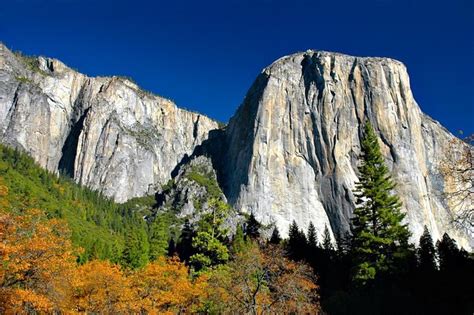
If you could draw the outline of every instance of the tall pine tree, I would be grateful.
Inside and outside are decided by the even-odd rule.
[[[194,253],[189,260],[190,264],[196,272],[209,267],[224,263],[229,259],[229,254],[228,249],[223,242],[227,232],[224,226],[225,219],[227,218],[230,208],[225,202],[220,199],[215,198],[211,198],[209,202],[209,211],[202,214],[198,224],[198,228],[196,233],[192,240],[192,248]]]
[[[289,231],[289,236],[287,245],[287,249],[291,258],[296,260],[300,260],[304,258],[306,253],[307,243],[306,236],[304,232],[300,230],[295,220],[293,220],[290,226]]]
[[[311,220],[308,227],[307,238],[308,242],[308,246],[310,250],[315,250],[318,244],[316,230],[314,225]]]
[[[365,123],[364,136],[361,144],[362,162],[359,168],[360,176],[354,192],[356,199],[356,205],[352,222],[353,244],[352,252],[354,256],[354,272],[353,279],[358,283],[364,284],[369,280],[374,279],[377,273],[393,271],[398,260],[404,257],[408,250],[408,244],[409,232],[406,225],[401,223],[405,215],[400,211],[401,205],[398,196],[391,193],[395,185],[384,162],[377,137],[370,123]]]
[[[325,225],[325,227],[323,237],[323,244],[322,242],[323,249],[330,252],[334,250],[334,247],[331,240],[331,236],[327,225]]]
[[[444,233],[442,239],[437,242],[437,248],[439,257],[440,267],[440,271],[449,271],[458,268],[463,256],[457,245],[455,240],[450,237],[447,233]]]
[[[424,231],[421,237],[420,237],[418,253],[418,264],[421,271],[425,273],[431,273],[437,270],[436,260],[436,251],[433,242],[432,238],[426,226],[425,225]]]

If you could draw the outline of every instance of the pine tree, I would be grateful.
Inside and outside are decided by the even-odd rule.
[[[419,242],[418,257],[419,267],[421,271],[429,273],[433,272],[437,269],[436,262],[436,251],[433,242],[432,238],[426,226],[425,225],[424,230]]]
[[[146,265],[149,261],[149,247],[148,238],[145,229],[132,229],[130,228],[126,235],[126,240],[125,249],[123,255],[123,260],[127,266],[134,269],[142,267]]]
[[[459,263],[462,259],[460,258],[463,256],[456,243],[447,233],[444,233],[442,240],[437,242],[438,255],[439,255],[440,270],[445,271],[452,270],[457,268]]]
[[[261,236],[260,235],[259,229],[261,228],[261,224],[257,221],[253,213],[252,212],[246,222],[246,227],[245,232],[246,236],[247,236],[253,239],[257,239]]]
[[[181,234],[178,240],[177,247],[176,245],[176,250],[181,261],[186,261],[187,263],[189,259],[194,253],[192,246],[192,239],[195,235],[195,233],[191,224],[188,219],[186,220],[181,231]]]
[[[382,156],[377,137],[370,123],[365,123],[364,136],[361,144],[362,162],[359,168],[360,176],[354,192],[356,199],[356,205],[352,222],[354,266],[354,280],[362,284],[375,277],[377,273],[395,270],[395,261],[404,257],[408,250],[408,244],[409,232],[406,225],[401,223],[404,217],[400,210],[401,206],[398,196],[391,194],[395,186]]]
[[[189,261],[196,271],[200,271],[209,267],[224,263],[229,259],[229,255],[227,247],[224,245],[223,241],[227,232],[223,225],[229,211],[229,206],[221,200],[216,198],[211,198],[209,202],[210,211],[202,215],[198,223],[198,229],[196,234],[192,240],[192,246],[194,253],[190,258]]]
[[[315,250],[318,245],[316,230],[314,224],[310,221],[308,228],[307,237],[308,242],[308,246],[310,250]]]
[[[169,232],[169,222],[163,217],[157,217],[150,225],[149,229],[150,259],[152,261],[156,260],[159,257],[166,255],[167,253],[168,242],[170,237]]]
[[[329,251],[333,251],[334,249],[334,247],[331,240],[331,236],[327,225],[325,225],[325,227],[323,237],[323,241],[322,246],[324,250]]]
[[[244,235],[242,226],[240,225],[239,225],[236,230],[232,243],[232,252],[235,253],[233,254],[242,252],[245,248],[246,247],[246,243]]]
[[[275,226],[274,228],[269,242],[272,244],[280,244],[281,242],[281,237],[278,228]]]
[[[295,220],[294,219],[291,225],[290,224],[289,235],[288,244],[287,244],[290,257],[296,260],[304,259],[306,253],[307,243],[306,237],[304,232],[300,230]]]
[[[168,243],[167,254],[167,256],[172,257],[176,255],[177,253],[176,244],[173,238],[171,238]]]

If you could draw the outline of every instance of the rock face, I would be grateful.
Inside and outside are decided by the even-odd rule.
[[[81,183],[100,190],[120,202],[136,196],[141,196],[154,191],[169,179],[173,170],[185,155],[190,155],[197,146],[207,139],[209,131],[218,127],[216,122],[202,115],[177,108],[172,101],[145,92],[129,80],[117,77],[104,77],[90,78],[71,69],[56,59],[26,57],[15,55],[0,43],[0,141],[20,148],[31,154],[41,165],[52,171],[60,170],[69,174]]]
[[[402,199],[407,221],[413,234],[412,240],[418,240],[426,224],[435,239],[439,239],[445,231],[454,236],[462,246],[472,245],[473,236],[453,229],[450,223],[450,210],[443,198],[444,181],[437,167],[447,142],[454,137],[438,123],[422,113],[413,97],[406,68],[399,61],[383,58],[360,58],[326,52],[309,51],[281,58],[263,70],[251,88],[244,102],[230,122],[226,132],[227,152],[222,172],[224,190],[230,203],[244,212],[253,212],[257,218],[267,223],[274,222],[283,235],[287,235],[289,223],[294,219],[304,230],[312,220],[320,234],[328,224],[334,236],[349,229],[350,215],[354,208],[353,188],[356,181],[362,126],[369,119],[379,135],[384,155],[398,185],[396,190]]]
[[[196,224],[203,213],[208,213],[214,208],[219,205],[226,208],[228,213],[224,223],[225,227],[230,234],[234,233],[237,225],[243,221],[244,217],[237,212],[228,205],[226,198],[221,189],[218,182],[214,167],[210,159],[203,154],[199,154],[192,157],[184,164],[177,169],[176,176],[165,185],[161,187],[160,191],[156,194],[156,212],[172,211],[180,218],[188,220],[192,224]]]
[[[455,138],[438,123],[422,113],[412,95],[406,69],[399,61],[383,58],[361,58],[326,52],[309,51],[281,58],[262,71],[248,93],[246,98],[224,132],[219,130],[216,122],[204,116],[177,108],[171,101],[145,92],[129,80],[118,77],[104,77],[90,78],[71,69],[55,59],[22,57],[14,54],[0,43],[0,141],[23,149],[49,170],[66,172],[79,182],[99,190],[119,201],[161,190],[165,205],[179,206],[184,216],[197,210],[195,200],[201,200],[210,190],[189,177],[194,167],[200,167],[214,178],[214,172],[209,169],[211,160],[228,201],[236,210],[246,213],[253,212],[264,224],[275,223],[284,237],[288,234],[288,225],[294,220],[305,230],[311,220],[321,234],[326,224],[334,236],[347,231],[354,206],[353,189],[356,181],[362,126],[367,120],[371,122],[379,136],[384,155],[395,179],[399,184],[396,190],[400,196],[414,240],[418,239],[426,224],[435,240],[447,232],[466,248],[474,246],[473,231],[455,230],[450,223],[451,209],[443,197],[446,185],[438,166],[448,142]],[[173,175],[175,184],[169,192],[161,188]]]

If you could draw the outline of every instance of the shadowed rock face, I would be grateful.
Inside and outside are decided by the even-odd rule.
[[[371,122],[379,135],[383,153],[398,185],[397,190],[402,199],[407,221],[413,234],[413,240],[417,240],[423,231],[423,226],[427,225],[434,238],[440,238],[445,231],[453,235],[465,247],[473,237],[451,228],[449,209],[443,200],[444,181],[438,169],[438,164],[446,144],[453,136],[437,122],[423,114],[413,98],[406,69],[399,61],[383,58],[359,58],[334,53],[307,51],[282,58],[263,70],[227,128],[226,139],[228,147],[223,174],[223,187],[229,201],[238,209],[255,214],[257,218],[267,223],[275,222],[283,235],[287,235],[289,223],[294,219],[300,227],[306,229],[311,220],[321,234],[327,224],[334,234],[348,230],[354,203],[352,191],[357,180],[357,169],[362,126],[367,119]]]
[[[204,116],[177,108],[175,104],[169,100],[149,94],[139,89],[137,85],[128,80],[116,77],[106,77],[90,78],[67,67],[57,60],[44,58],[25,58],[14,55],[4,46],[0,44],[0,141],[26,150],[43,166],[52,171],[61,170],[75,178],[79,182],[102,191],[119,202],[154,191],[171,177],[171,172],[186,154],[190,155],[196,146],[206,139],[210,130],[217,128],[216,122]]]
[[[274,222],[285,237],[292,219],[303,229],[312,221],[320,233],[328,226],[334,235],[347,231],[354,206],[352,190],[357,179],[357,169],[362,126],[367,119],[371,122],[379,135],[383,153],[398,185],[397,190],[402,199],[414,240],[418,239],[426,224],[436,240],[446,231],[465,247],[473,244],[473,232],[454,230],[450,223],[450,209],[443,199],[445,183],[438,166],[447,142],[454,137],[438,123],[422,113],[412,96],[406,69],[399,61],[382,58],[357,58],[334,53],[310,51],[281,58],[261,72],[224,132],[219,130],[216,122],[204,116],[177,108],[171,101],[145,92],[129,80],[116,77],[90,78],[67,67],[57,60],[45,58],[32,59],[16,56],[0,43],[0,141],[27,151],[43,166],[53,171],[61,170],[80,182],[120,201],[156,191],[190,161],[202,154],[209,155],[228,201],[238,210],[252,213],[265,223]],[[179,199],[183,205],[190,202]]]

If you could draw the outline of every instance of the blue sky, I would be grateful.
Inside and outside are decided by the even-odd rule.
[[[298,51],[316,49],[341,52],[361,56],[384,56],[401,60],[408,68],[415,97],[423,110],[454,132],[462,128],[467,133],[474,133],[474,0],[431,1],[399,0],[345,1],[341,0],[325,1],[294,0],[288,1],[265,0],[193,1],[177,0],[173,1],[11,0],[4,0],[0,9],[0,39],[11,48],[28,54],[53,56],[89,75],[126,75],[132,77],[143,88],[172,99],[180,106],[195,110],[222,121],[227,121],[241,103],[246,92],[261,69],[280,57]]]

